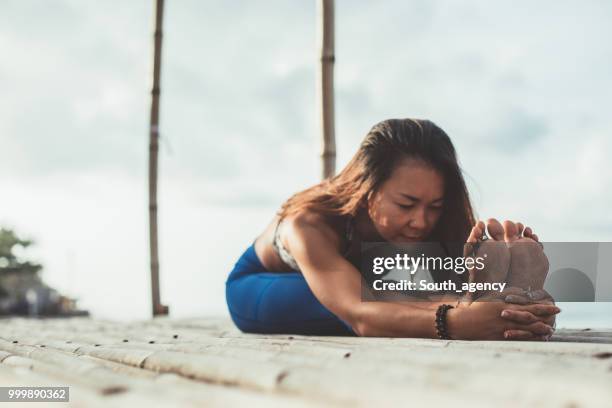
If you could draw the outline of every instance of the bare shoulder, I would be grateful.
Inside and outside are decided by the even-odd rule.
[[[287,243],[289,247],[298,245],[301,246],[307,241],[311,244],[316,244],[316,246],[331,246],[338,247],[340,243],[340,237],[332,220],[327,216],[311,211],[305,211],[298,214],[290,216],[283,220],[284,228],[286,232]]]

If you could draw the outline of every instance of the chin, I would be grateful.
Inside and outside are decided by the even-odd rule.
[[[402,235],[394,239],[393,242],[420,242],[421,240],[420,238],[416,238],[408,237]]]
[[[421,237],[413,237],[401,236],[395,241],[398,242],[406,242],[411,243],[420,242],[424,239]]]

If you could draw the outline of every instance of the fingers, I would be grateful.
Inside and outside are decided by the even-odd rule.
[[[551,337],[551,335],[536,335],[528,331],[513,329],[515,330],[506,330],[504,333],[504,338],[508,340],[529,340],[548,341]]]
[[[524,324],[530,324],[536,322],[542,322],[552,327],[556,320],[555,314],[540,316],[538,316],[528,311],[518,310],[506,309],[501,312],[501,317],[507,320],[515,323]]]
[[[537,336],[532,333],[531,332],[522,330],[515,329],[513,330],[508,330],[504,331],[504,339],[511,340],[530,340],[535,338]]]
[[[541,321],[550,326],[554,328],[555,326],[556,317],[553,315],[551,316],[550,316],[541,320]]]
[[[525,306],[523,310],[529,311],[530,312],[537,316],[544,316],[555,315],[560,313],[561,309],[556,306],[552,304],[543,304],[539,303],[537,304],[533,304]]]
[[[550,294],[545,290],[541,289],[531,292],[531,299],[536,302],[541,303],[543,303],[554,304],[554,300]]]
[[[507,303],[517,304],[524,305],[531,303],[531,299],[529,299],[525,290],[519,287],[507,287],[503,290],[502,294],[504,297],[504,301]]]
[[[549,340],[554,332],[555,317],[561,310],[547,299],[550,297],[545,291],[533,291],[530,296],[525,296],[521,288],[509,288],[504,292],[506,303],[515,303],[507,305],[501,312],[501,317],[512,323],[503,334],[505,339],[510,340],[520,340],[545,341]],[[537,301],[542,303],[533,303]]]
[[[517,323],[524,324],[529,324],[534,323],[541,320],[533,314],[529,312],[525,311],[513,310],[505,310],[500,314],[503,318]]]
[[[554,332],[554,328],[542,322],[538,321],[533,323],[527,324],[518,324],[504,331],[504,338],[510,338],[505,336],[508,334],[513,339],[519,339],[523,340],[528,339],[539,339],[541,340],[550,338]]]
[[[524,325],[518,325],[511,330],[521,330],[528,331],[536,335],[551,335],[554,333],[554,329],[550,326],[542,322],[538,321],[530,324]]]
[[[531,303],[533,301],[532,300],[525,296],[520,294],[508,294],[504,299],[505,302],[508,303],[523,305],[527,305]]]

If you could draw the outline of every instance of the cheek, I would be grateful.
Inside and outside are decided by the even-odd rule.
[[[376,228],[381,235],[386,238],[392,237],[399,230],[401,230],[403,224],[406,223],[408,218],[406,212],[401,210],[397,206],[384,203],[377,203],[378,205],[374,206],[370,211],[370,217]]]
[[[393,236],[401,232],[410,221],[411,217],[411,211],[407,211],[396,206],[394,205],[388,207],[386,212],[384,214],[384,221],[383,226],[384,230],[389,236]]]
[[[442,212],[440,211],[429,211],[427,217],[428,225],[429,225],[432,229],[440,218],[442,214]]]

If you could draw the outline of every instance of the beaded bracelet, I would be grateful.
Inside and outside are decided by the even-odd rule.
[[[437,308],[435,321],[436,323],[436,328],[437,334],[440,339],[452,339],[448,333],[447,322],[446,318],[448,310],[449,310],[455,307],[447,304],[442,304]]]

